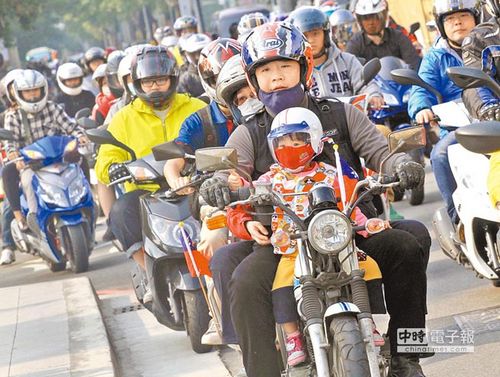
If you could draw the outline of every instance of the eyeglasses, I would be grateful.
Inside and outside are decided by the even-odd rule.
[[[150,88],[156,83],[157,86],[162,86],[166,85],[169,81],[170,79],[167,77],[159,77],[155,78],[146,78],[141,80],[141,85],[144,87],[149,89]]]
[[[458,21],[462,22],[470,18],[473,18],[473,15],[471,13],[467,12],[460,12],[462,13],[457,13],[449,15],[444,17],[443,22],[447,24],[453,24]]]

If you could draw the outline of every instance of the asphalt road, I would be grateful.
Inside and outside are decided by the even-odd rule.
[[[428,226],[433,236],[433,243],[428,271],[428,329],[435,333],[459,334],[466,330],[472,330],[474,351],[470,353],[443,353],[422,361],[427,377],[451,376],[455,377],[484,376],[500,376],[500,288],[494,288],[490,282],[477,278],[474,273],[450,260],[440,251],[431,229],[432,213],[443,204],[432,175],[428,167],[425,204],[413,207],[405,200],[395,204],[396,209],[408,218],[418,219]],[[170,331],[156,323],[151,314],[137,307],[130,283],[128,263],[123,254],[118,253],[109,243],[95,249],[91,259],[89,272],[85,273],[91,280],[101,299],[101,305],[112,342],[117,350],[120,372],[124,376],[224,376],[214,359],[215,352],[203,355],[194,354],[189,348],[189,342],[184,333]],[[18,253],[18,259],[14,265],[0,267],[0,287],[71,278],[75,276],[70,272],[51,273],[40,259]],[[384,329],[386,318],[378,316],[376,320],[379,328]],[[240,362],[230,355],[229,362],[233,364]],[[101,225],[98,230],[98,236],[104,231]]]

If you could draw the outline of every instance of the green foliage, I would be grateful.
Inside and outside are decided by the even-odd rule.
[[[0,38],[3,38],[8,46],[12,41],[12,24],[18,24],[28,30],[40,12],[42,7],[39,1],[35,0],[0,0]]]

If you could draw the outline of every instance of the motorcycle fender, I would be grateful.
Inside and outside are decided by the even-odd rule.
[[[58,215],[59,219],[57,226],[59,227],[64,226],[68,226],[77,225],[81,223],[86,221],[80,212],[76,212],[78,213],[68,214],[62,214]]]
[[[336,316],[341,314],[350,313],[356,315],[361,312],[358,307],[354,304],[349,302],[337,302],[327,308],[324,314],[324,318],[323,322],[325,334],[328,334],[328,330],[326,326],[327,321],[326,320],[330,317]]]

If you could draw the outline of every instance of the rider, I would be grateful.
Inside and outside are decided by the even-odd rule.
[[[96,83],[92,78],[93,74],[99,65],[106,63],[105,52],[102,48],[98,47],[91,47],[84,53],[83,62],[84,68],[87,74],[84,78],[83,83],[83,89],[92,92],[96,97],[99,92],[99,88]]]
[[[362,89],[366,93],[370,106],[375,109],[380,109],[384,102],[377,84],[372,81],[363,89],[362,65],[356,57],[349,53],[343,52],[330,42],[330,25],[327,17],[324,12],[314,7],[301,7],[290,14],[288,21],[296,26],[305,36],[311,45],[314,59],[313,82],[309,92],[316,97],[348,97],[359,93]]]
[[[136,154],[140,158],[152,153],[152,147],[175,138],[179,131],[181,124],[188,116],[206,105],[201,101],[183,94],[176,94],[176,88],[178,77],[178,69],[174,56],[161,46],[145,46],[138,53],[132,63],[132,78],[137,97],[114,116],[107,130],[117,139],[132,149]],[[111,229],[123,248],[140,266],[144,269],[144,252],[142,248],[142,236],[139,212],[139,197],[145,193],[158,190],[158,185],[146,185],[139,187],[128,181],[125,185],[126,193],[114,203],[109,217]],[[130,155],[122,149],[111,145],[102,145],[99,150],[95,169],[99,181],[106,184],[128,172],[124,163],[130,159]]]
[[[346,9],[338,9],[329,17],[329,21],[331,26],[331,32],[332,40],[340,50],[345,51],[348,42],[359,30],[359,26],[352,12]]]
[[[440,32],[440,36],[425,56],[419,69],[419,76],[427,83],[440,92],[443,98],[443,102],[447,102],[460,99],[463,90],[452,82],[446,72],[448,67],[463,66],[461,44],[479,21],[480,13],[476,6],[476,0],[464,0],[458,3],[452,0],[434,0],[434,15],[436,24]],[[452,194],[457,186],[450,167],[447,150],[449,146],[457,143],[455,133],[441,129],[441,139],[433,148],[431,154],[432,167],[439,189],[447,207],[447,211],[450,217],[456,224],[459,220],[453,203]],[[408,115],[421,124],[429,124],[433,126],[438,126],[435,115],[432,110],[432,106],[438,104],[435,96],[427,90],[418,86],[413,86],[408,100]]]
[[[200,33],[190,35],[187,39],[183,39],[181,48],[184,52],[187,62],[187,68],[181,72],[179,79],[178,90],[179,93],[186,93],[194,97],[200,97],[205,91],[198,73],[198,62],[200,58],[200,54],[203,49],[212,42],[208,36]]]
[[[110,108],[116,99],[110,89],[107,82],[106,71],[106,64],[101,64],[103,65],[98,66],[92,77],[99,87],[99,92],[95,99],[95,104],[92,110],[92,118],[96,123],[97,126],[101,126],[104,122],[110,109]]]
[[[64,106],[65,112],[73,118],[78,111],[84,108],[92,109],[95,103],[95,96],[89,91],[83,89],[83,84],[84,72],[78,64],[74,63],[65,63],[58,67],[56,75],[57,81],[61,92],[54,101]]]
[[[415,48],[410,41],[401,31],[386,27],[388,11],[386,0],[358,0],[355,9],[355,15],[362,30],[354,35],[347,45],[346,51],[364,59],[369,60],[375,57],[381,58],[387,56],[392,56],[400,58],[406,62],[412,69],[417,70],[420,63],[420,58]]]
[[[78,138],[80,143],[87,143],[88,141],[82,130],[64,111],[63,107],[47,99],[48,95],[48,86],[46,78],[39,72],[31,70],[25,70],[14,80],[14,94],[19,107],[14,111],[8,114],[5,120],[5,129],[12,131],[16,141],[8,141],[5,147],[8,157],[11,161],[20,157],[19,149],[36,141],[44,136],[58,134],[70,134]],[[13,213],[21,230],[25,231],[29,228],[38,233],[38,225],[36,220],[37,200],[31,182],[33,175],[33,171],[24,165],[24,161],[20,160],[13,164],[9,164],[4,168],[2,176],[6,195],[12,207]],[[24,194],[26,198],[29,210],[27,222],[21,210],[19,191],[19,183],[21,179]]]
[[[237,26],[238,40],[241,44],[245,40],[249,33],[256,27],[264,24],[270,21],[265,15],[260,12],[255,12],[253,13],[246,14],[242,16]]]
[[[354,168],[360,177],[364,177],[359,158],[364,157],[368,167],[378,170],[382,159],[389,153],[386,140],[363,113],[349,105],[326,99],[315,99],[307,93],[312,73],[312,50],[300,31],[289,23],[271,23],[256,28],[244,42],[242,55],[244,67],[251,87],[265,105],[266,111],[257,114],[235,130],[225,145],[238,150],[239,168],[255,179],[267,171],[274,160],[267,146],[267,138],[273,117],[286,108],[298,106],[308,108],[320,118],[324,131],[333,136],[339,147],[339,152],[347,163]],[[217,250],[210,263],[215,285],[221,299],[223,335],[226,343],[239,343],[243,353],[244,364],[249,377],[280,376],[274,340],[275,326],[270,298],[271,287],[276,272],[277,262],[273,254],[253,252],[251,242],[236,242]],[[425,273],[430,245],[430,238],[425,227],[417,222],[392,222],[393,228],[365,240],[362,249],[376,260],[383,274],[387,305],[391,316],[389,331],[392,352],[391,367],[393,374],[406,370],[411,377],[422,376],[417,355],[397,353],[397,328],[425,328],[426,277]],[[405,155],[397,154],[387,160],[384,172],[397,173],[403,187],[417,187],[424,178],[422,165],[407,160]],[[222,207],[229,202],[228,185],[221,176],[205,181],[199,191],[207,202]],[[335,157],[332,148],[326,148],[317,159],[335,166]],[[360,208],[366,214],[373,216],[373,211],[369,211],[371,201]]]

